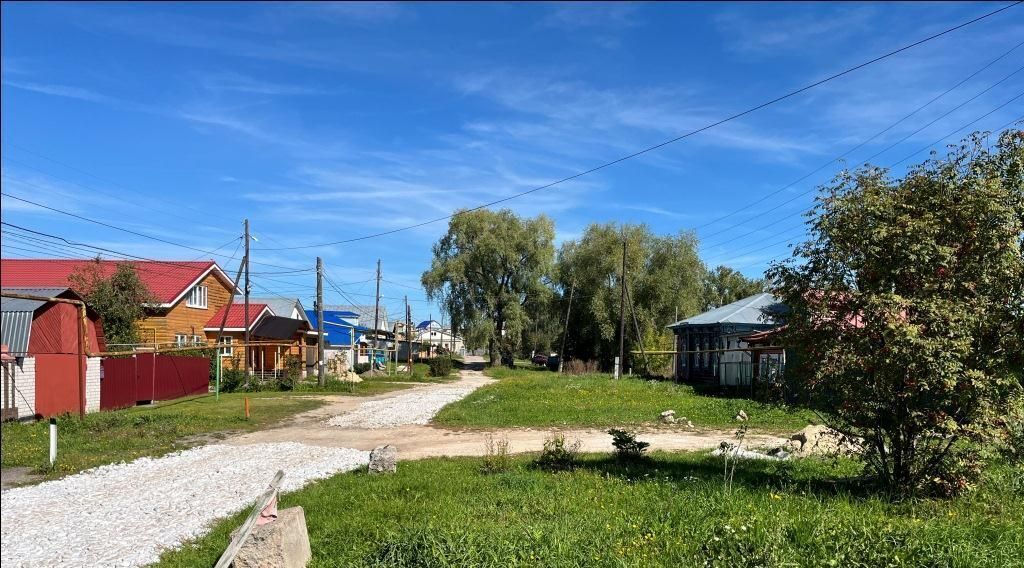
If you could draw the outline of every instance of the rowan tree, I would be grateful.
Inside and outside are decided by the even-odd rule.
[[[843,173],[822,190],[809,216],[810,240],[796,247],[792,258],[771,267],[772,291],[790,307],[784,341],[795,348],[797,361],[786,370],[792,387],[827,417],[832,427],[863,441],[863,457],[869,469],[884,486],[901,496],[925,490],[950,494],[965,489],[980,469],[979,448],[998,434],[1007,402],[1022,387],[1014,368],[1019,362],[1024,332],[1024,131],[1007,130],[992,147],[978,134],[943,158],[934,156],[896,180],[884,169],[867,166]]]

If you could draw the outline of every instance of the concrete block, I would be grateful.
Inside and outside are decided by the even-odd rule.
[[[233,563],[234,568],[304,568],[311,559],[311,549],[304,514],[302,506],[279,510],[277,519],[272,522],[255,527],[243,544]]]

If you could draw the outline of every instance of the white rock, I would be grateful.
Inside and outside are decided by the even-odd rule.
[[[310,481],[355,469],[368,463],[368,452],[344,448],[329,448],[289,442],[233,446],[224,444],[203,446],[157,458],[142,458],[129,463],[112,464],[33,486],[10,489],[0,494],[0,561],[4,568],[38,566],[141,566],[158,561],[160,553],[206,533],[214,521],[248,507],[265,488],[277,470],[285,470],[282,491],[294,491]]]
[[[327,422],[330,426],[355,428],[378,429],[411,424],[427,424],[434,415],[449,403],[462,399],[475,389],[475,387],[449,387],[423,391],[416,391],[385,399],[363,402],[354,410],[344,414],[330,418]]]

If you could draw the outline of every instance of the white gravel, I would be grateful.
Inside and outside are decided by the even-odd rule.
[[[131,462],[104,466],[54,481],[4,491],[0,497],[0,561],[4,568],[46,566],[140,566],[157,561],[161,551],[181,545],[185,541],[205,534],[212,522],[249,506],[268,485],[276,470],[285,470],[282,491],[296,490],[311,481],[356,468],[368,462],[368,452],[344,448],[328,448],[289,442],[246,445],[209,445],[157,458],[144,458]]]
[[[476,386],[447,387],[408,393],[384,399],[364,402],[351,412],[330,418],[327,422],[329,426],[372,429],[379,429],[414,424],[427,424],[445,405],[463,398],[477,388]]]

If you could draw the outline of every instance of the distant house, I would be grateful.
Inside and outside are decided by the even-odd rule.
[[[78,412],[83,402],[86,411],[100,410],[100,359],[89,355],[105,351],[106,347],[99,316],[93,310],[86,309],[85,333],[83,337],[80,306],[64,302],[4,297],[0,297],[0,349],[3,353],[3,385],[2,396],[3,420]],[[78,295],[67,287],[57,288],[3,288],[3,292],[39,297],[82,301]],[[84,379],[85,393],[79,388]]]
[[[1,259],[0,264],[0,287],[69,287],[73,285],[70,279],[72,274],[91,265],[98,266],[101,276],[112,276],[120,263],[132,266],[153,297],[154,303],[145,306],[146,316],[138,325],[141,342],[150,346],[187,345],[204,343],[207,339],[204,329],[211,315],[228,303],[231,291],[235,286],[233,282],[214,261],[139,261],[32,259]],[[111,345],[112,350],[132,347]]]
[[[153,297],[153,303],[145,305],[145,317],[138,324],[140,345],[108,345],[110,351],[201,345],[214,343],[227,312],[222,354],[241,369],[247,357],[254,371],[272,371],[281,369],[288,355],[303,357],[310,344],[315,347],[316,337],[299,301],[250,298],[249,319],[245,321],[243,304],[237,303],[228,306],[235,284],[214,261],[137,261],[40,259],[36,260],[2,259],[0,263],[0,284],[4,287],[72,287],[71,275],[90,266],[98,266],[101,276],[113,275],[120,263],[132,266]],[[289,344],[254,348],[248,352],[236,345],[243,341],[247,328],[253,340]],[[282,314],[277,313],[274,306],[281,310]]]
[[[770,293],[760,293],[674,323],[667,327],[674,331],[677,353],[675,371],[675,378],[686,382],[713,383],[724,386],[751,385],[755,365],[746,337],[778,327],[778,317],[789,310]],[[769,356],[779,356],[772,353],[765,353]]]
[[[309,352],[315,353],[317,337],[298,299],[249,298],[248,322],[246,321],[244,299],[236,297],[230,306],[224,306],[209,318],[204,329],[210,343],[214,342],[223,324],[221,357],[224,364],[232,368],[243,368],[245,364],[244,356],[248,356],[250,369],[256,374],[273,374],[285,370],[289,357],[294,358],[301,362],[304,370]],[[245,352],[241,349],[237,349],[233,346],[244,342],[246,329],[249,330],[250,342],[267,344],[253,346]]]
[[[465,354],[465,347],[462,338],[454,334],[454,332],[451,328],[447,328],[435,320],[425,320],[416,325],[414,338],[429,349],[431,353],[437,352],[439,346],[456,354]]]

